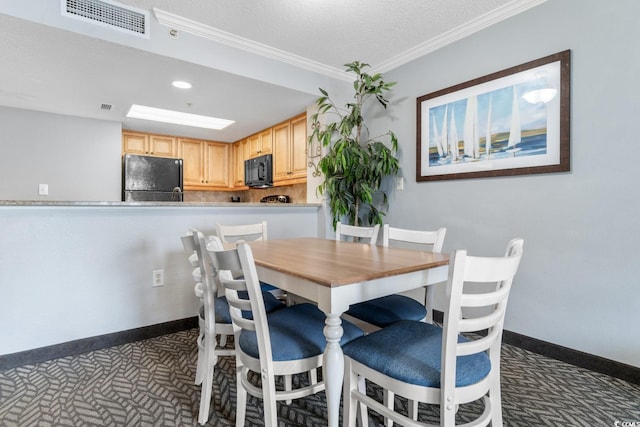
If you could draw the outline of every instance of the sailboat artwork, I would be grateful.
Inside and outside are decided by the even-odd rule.
[[[523,89],[516,84],[483,93],[475,94],[463,99],[458,99],[429,108],[430,135],[428,149],[428,167],[433,167],[481,163],[491,161],[493,166],[497,162],[518,157],[543,155],[547,153],[547,117],[545,105],[532,105],[525,103],[520,95]]]
[[[542,173],[570,170],[569,142],[570,104],[569,90],[570,78],[569,68],[570,50],[559,53],[449,87],[435,91],[417,98],[417,148],[416,181],[428,181]],[[543,99],[535,95],[542,90],[548,91],[552,96]]]

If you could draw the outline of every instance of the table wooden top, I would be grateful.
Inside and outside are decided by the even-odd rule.
[[[444,254],[391,247],[376,246],[309,237],[305,238],[281,239],[249,242],[257,265],[311,281],[327,287],[334,287],[372,280],[447,265],[450,257]]]

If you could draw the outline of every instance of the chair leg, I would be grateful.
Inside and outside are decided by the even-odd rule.
[[[394,409],[394,394],[393,392],[386,389],[384,389],[383,392],[383,401],[386,407],[390,409],[392,412]],[[385,419],[384,423],[386,427],[392,427],[393,423],[394,422],[390,419],[386,418]]]
[[[201,387],[201,395],[198,419],[199,424],[205,424],[208,419],[211,398],[212,396],[212,387],[215,363],[216,359],[215,352],[211,350],[210,346],[205,346],[205,357],[202,358],[206,361],[206,366],[204,376]]]
[[[236,358],[236,388],[237,392],[236,413],[236,427],[244,427],[245,423],[246,412],[247,398],[247,392],[242,383],[242,377],[244,374],[242,365],[238,358]]]
[[[220,335],[219,346],[221,347],[225,347],[226,345],[227,339],[227,335],[223,334]]]
[[[494,379],[494,384],[490,387],[489,396],[491,407],[491,417],[492,421],[491,423],[492,427],[502,427],[503,425],[502,415],[501,400],[501,387],[499,378],[499,374],[496,381]]]
[[[292,389],[292,375],[286,375],[284,376],[285,390],[287,391],[291,391]],[[286,404],[289,405],[293,402],[292,401],[291,399],[287,400],[286,399]]]
[[[195,384],[198,385],[202,384],[203,378],[205,374],[206,368],[206,361],[204,347],[204,337],[203,333],[198,336],[197,340],[198,352],[197,361],[197,365],[195,379]]]
[[[205,365],[204,342],[205,326],[205,322],[203,318],[199,316],[198,318],[199,326],[199,332],[197,340],[198,351],[197,366],[195,378],[195,384],[199,386],[202,382],[205,370]]]
[[[361,390],[359,378],[351,369],[351,361],[345,358],[345,374],[343,388],[343,423],[344,427],[356,427],[356,420],[357,410],[360,406],[358,401],[353,397],[352,392],[357,389]],[[365,424],[361,417],[359,425],[364,426],[369,424]],[[364,380],[362,380],[362,384],[364,385]]]
[[[277,404],[276,395],[275,376],[271,374],[266,374],[262,373],[262,384],[263,398],[265,427],[277,427]],[[290,376],[288,374],[285,378]]]
[[[417,421],[418,417],[418,401],[417,401],[410,399],[408,401],[408,414],[412,419]]]

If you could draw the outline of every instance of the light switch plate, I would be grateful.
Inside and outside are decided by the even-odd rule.
[[[397,177],[396,180],[396,189],[400,191],[404,190],[404,178],[402,177]]]

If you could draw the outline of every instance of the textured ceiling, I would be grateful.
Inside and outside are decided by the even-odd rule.
[[[344,64],[357,59],[375,66],[420,44],[514,2],[510,0],[297,0],[226,0],[204,1],[164,0],[120,0],[123,3],[143,9],[158,8],[212,27],[304,57],[320,63],[340,68]]]
[[[407,52],[418,55],[430,46],[431,50],[534,6],[544,0],[147,0],[119,0],[124,4],[149,11],[153,21],[154,9],[174,15],[242,41],[243,46],[224,46],[193,33],[180,38],[180,44],[170,44],[167,28],[154,21],[156,31],[143,43],[137,36],[123,37],[88,24],[60,16],[60,2],[49,0],[22,0],[18,2],[0,2],[0,64],[0,105],[122,122],[124,128],[204,138],[231,142],[299,113],[318,96],[317,89],[336,77],[343,78],[343,64],[359,59],[385,71],[412,59]],[[237,121],[223,132],[163,125],[124,117],[132,103],[216,116]],[[276,60],[261,58],[260,54],[241,52],[247,44],[278,51]],[[172,88],[169,83],[176,78],[187,79],[194,85],[194,90],[186,92]],[[113,106],[109,112],[99,109],[104,102]],[[311,73],[305,63],[318,65]],[[264,65],[278,71],[262,71]],[[286,62],[295,57],[299,62]]]

